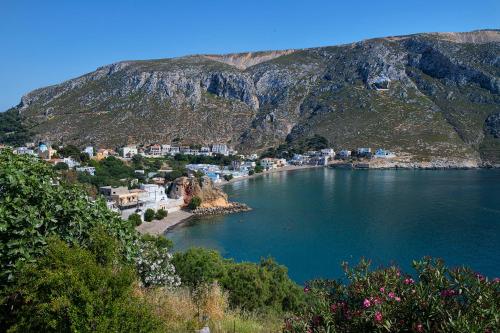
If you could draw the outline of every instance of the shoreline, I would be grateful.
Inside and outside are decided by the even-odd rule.
[[[142,235],[146,234],[160,236],[158,235],[163,235],[173,228],[191,219],[195,215],[187,210],[180,210],[168,214],[164,219],[160,220],[155,220],[151,222],[144,222],[140,225],[135,228]]]
[[[236,178],[234,178],[228,181],[224,181],[220,183],[216,184],[216,186],[222,186],[226,185],[240,181],[256,178],[267,174],[277,173],[287,171],[291,171],[309,169],[324,167],[327,167],[323,165],[305,165],[299,166],[289,165],[287,166],[262,172],[260,173],[256,173],[252,175],[244,176]]]
[[[418,163],[407,165],[378,165],[374,167],[356,167],[355,164],[343,162],[345,163],[331,163],[327,165],[317,165],[287,166],[259,173],[249,176],[245,176],[215,184],[220,187],[245,180],[259,177],[268,174],[300,170],[313,169],[325,167],[334,169],[357,170],[469,170],[492,169],[499,169],[499,166],[489,167],[480,166],[474,167],[467,167],[452,165],[442,167],[432,166],[423,166]],[[201,216],[186,210],[182,209],[175,212],[169,213],[167,217],[161,220],[157,220],[150,222],[144,222],[139,226],[135,228],[140,234],[160,235],[165,235],[169,231],[197,216]]]

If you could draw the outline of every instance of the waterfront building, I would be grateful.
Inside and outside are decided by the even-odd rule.
[[[277,164],[276,159],[272,158],[262,158],[260,162],[261,166],[266,170],[271,170],[277,168]]]
[[[351,151],[349,150],[341,150],[339,153],[339,157],[343,159],[349,158],[351,155]]]
[[[321,156],[325,157],[329,157],[333,158],[335,156],[335,152],[334,149],[330,148],[325,148],[327,149],[321,149]]]
[[[276,159],[275,161],[276,165],[278,168],[287,166],[288,163],[287,163],[286,159],[282,158],[280,159]]]
[[[377,149],[377,150],[374,155],[374,158],[392,158],[396,157],[395,153],[392,152],[384,149]]]
[[[117,207],[121,210],[129,208],[133,208],[137,207],[139,201],[139,197],[138,193],[129,191],[127,187],[118,187],[104,186],[99,188],[99,193],[105,196],[109,200],[114,201]]]
[[[371,148],[358,148],[357,151],[357,156],[360,157],[370,157],[371,155]]]

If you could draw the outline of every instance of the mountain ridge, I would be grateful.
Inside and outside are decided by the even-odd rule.
[[[199,55],[153,60],[124,61],[100,67],[94,71],[56,85],[37,89],[23,96],[19,105],[9,111],[19,113],[24,124],[32,128],[36,138],[82,144],[118,145],[130,142],[169,142],[174,140],[186,143],[225,142],[243,151],[260,150],[316,134],[327,137],[335,147],[380,146],[410,155],[416,160],[428,160],[433,158],[472,159],[478,162],[498,163],[500,159],[500,145],[494,133],[498,130],[495,118],[500,109],[500,31],[488,29],[462,33],[430,33],[374,38],[348,44],[303,49],[233,53],[218,55]]]

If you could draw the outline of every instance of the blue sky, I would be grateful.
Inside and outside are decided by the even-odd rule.
[[[500,28],[500,0],[435,0],[431,1],[423,0],[319,1],[267,0],[229,1],[223,0],[199,1],[79,0],[58,1],[54,0],[0,0],[0,112],[18,103],[22,95],[33,89],[60,82],[93,70],[99,66],[122,60],[162,58],[201,53],[221,53],[258,50],[298,48],[340,44],[372,37],[434,31],[466,31],[484,28]]]

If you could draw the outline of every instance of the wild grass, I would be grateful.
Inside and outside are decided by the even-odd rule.
[[[228,293],[223,291],[217,283],[210,285],[192,292],[187,289],[181,289],[173,291],[164,289],[152,289],[143,292],[145,297],[151,304],[156,314],[164,324],[165,331],[174,333],[189,332],[193,332],[207,326],[210,328],[210,332],[219,333],[228,333],[232,332],[245,333],[251,333],[278,332],[281,330],[282,320],[280,316],[271,314],[259,314],[251,312],[247,312],[236,309],[230,309],[228,301]]]

